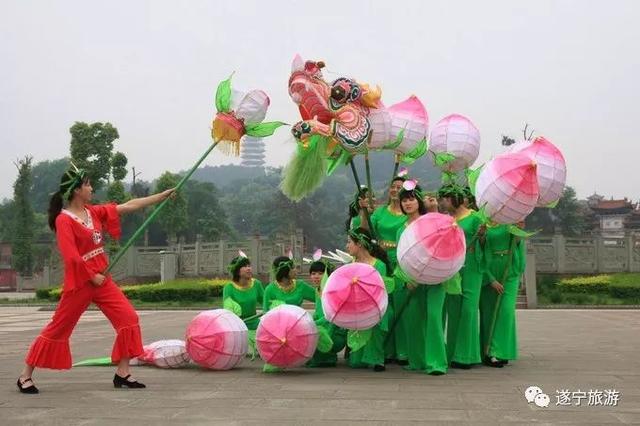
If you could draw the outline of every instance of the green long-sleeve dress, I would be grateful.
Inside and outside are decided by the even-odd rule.
[[[376,365],[384,365],[385,355],[384,344],[388,331],[390,320],[392,316],[392,310],[388,308],[379,324],[373,327],[370,340],[359,350],[350,352],[348,360],[349,366],[353,368],[361,368],[372,367]],[[372,266],[385,278],[387,275],[387,266],[377,258]]]
[[[258,303],[262,304],[264,293],[263,285],[258,279],[252,279],[248,287],[242,287],[233,282],[226,284],[223,289],[223,302],[228,299],[231,299],[241,307],[241,313],[240,318],[244,319],[255,316]],[[248,330],[256,330],[259,323],[259,318],[254,318],[246,322]]]
[[[270,310],[273,301],[278,300],[290,305],[301,306],[304,300],[316,302],[317,294],[316,290],[308,283],[302,280],[294,279],[290,289],[285,290],[276,282],[269,283],[264,292],[263,305],[263,311],[266,312]]]
[[[400,318],[408,325],[407,348],[408,364],[406,369],[426,372],[430,374],[442,374],[447,372],[448,362],[443,327],[443,313],[446,293],[442,284],[432,285],[418,284],[416,288],[412,290],[407,288],[407,296],[410,300]],[[397,242],[406,227],[406,223],[397,233]],[[405,283],[401,283],[404,288]]]
[[[498,294],[490,284],[496,280],[504,286],[504,292],[500,299],[490,347],[487,356],[503,360],[514,360],[518,358],[516,319],[516,307],[518,291],[521,277],[524,272],[526,263],[526,252],[525,243],[517,237],[510,234],[507,225],[500,225],[493,227],[488,227],[485,246],[485,254],[487,261],[485,276],[485,284],[482,289],[480,303],[480,325],[481,349],[484,355],[486,351],[493,321]]]
[[[390,265],[394,270],[397,265],[397,241],[396,239],[398,230],[406,225],[407,218],[404,214],[392,212],[389,205],[385,205],[377,208],[372,214],[371,218],[374,234],[380,246],[386,251]],[[407,360],[407,338],[409,325],[406,321],[400,320],[400,322],[388,338],[385,347],[385,357],[389,359]],[[407,291],[405,287],[400,284],[393,292],[390,296],[389,304],[396,313],[404,303],[407,296]]]
[[[463,229],[467,246],[465,261],[460,273],[461,279],[462,295],[456,295],[448,294],[446,298],[447,324],[447,350],[449,362],[456,362],[460,364],[476,364],[481,362],[480,351],[479,324],[479,302],[483,279],[484,265],[484,255],[481,240],[477,235],[478,230],[482,222],[477,212],[472,212],[466,216],[457,220],[458,225]]]

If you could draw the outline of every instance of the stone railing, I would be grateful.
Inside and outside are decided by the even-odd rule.
[[[628,234],[623,238],[611,238],[600,236],[568,237],[559,235],[535,237],[528,241],[536,256],[536,272],[541,273],[558,273],[581,274],[621,272],[640,272],[640,236]]]

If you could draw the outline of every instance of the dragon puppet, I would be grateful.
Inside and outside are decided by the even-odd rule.
[[[337,166],[348,163],[355,154],[365,154],[371,150],[393,150],[402,162],[410,164],[427,151],[428,115],[423,103],[417,97],[412,96],[400,103],[387,107],[381,102],[381,90],[347,77],[340,77],[331,82],[325,80],[322,73],[325,64],[320,61],[305,61],[297,54],[292,63],[292,72],[289,79],[288,90],[293,101],[298,105],[302,120],[293,126],[292,132],[297,142],[297,150],[285,169],[281,189],[286,196],[293,200],[298,201],[311,193],[320,186],[325,176],[332,173]]]

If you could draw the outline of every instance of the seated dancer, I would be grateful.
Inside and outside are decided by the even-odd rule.
[[[374,371],[379,372],[385,370],[385,352],[384,348],[389,329],[389,324],[393,316],[393,308],[389,305],[380,323],[373,327],[371,337],[367,343],[361,348],[355,351],[350,352],[348,360],[349,365],[353,368],[360,368],[373,367]],[[387,276],[387,272],[390,268],[386,253],[377,243],[375,239],[372,239],[369,231],[363,228],[358,228],[348,232],[347,251],[354,258],[356,262],[365,263],[373,266],[380,274],[383,278]]]
[[[337,354],[344,349],[346,344],[347,330],[339,327],[331,323],[325,318],[320,296],[318,297],[315,306],[314,319],[317,326],[326,328],[334,344],[328,352],[323,352],[316,350],[313,357],[307,364],[308,367],[335,367],[337,364]],[[311,264],[309,270],[311,284],[318,287],[320,295],[324,288],[324,283],[326,279],[334,270],[334,266],[327,262],[320,260],[314,260]]]
[[[405,368],[409,370],[422,371],[432,375],[441,375],[446,373],[448,365],[442,318],[445,300],[445,291],[442,284],[432,285],[419,284],[410,281],[405,284],[408,291],[408,302],[403,312],[396,313],[396,319],[404,318],[411,326],[408,335],[407,346],[408,364]],[[414,181],[409,180],[404,183],[399,195],[401,209],[408,219],[406,223],[398,231],[396,240],[398,243],[405,228],[421,216],[430,212],[437,212],[438,206],[436,198],[430,195],[426,195]],[[399,285],[397,280],[395,285]]]
[[[483,352],[483,364],[493,367],[500,367],[507,363],[518,358],[516,319],[516,306],[521,277],[524,273],[526,262],[526,249],[524,241],[509,232],[509,225],[497,225],[487,227],[485,247],[486,265],[484,286],[481,291],[480,304],[480,326],[481,348]]]
[[[259,319],[256,312],[256,307],[263,303],[264,290],[261,282],[253,277],[250,259],[243,252],[239,252],[239,256],[235,257],[228,266],[228,270],[232,278],[232,282],[225,285],[223,289],[223,307],[235,313],[243,320],[250,319],[245,322],[249,330],[256,330],[259,323]]]
[[[267,312],[273,307],[283,303],[292,305],[301,306],[304,300],[316,303],[317,294],[316,290],[309,284],[302,280],[296,279],[296,269],[292,258],[285,256],[280,256],[275,259],[272,266],[273,281],[267,286],[264,292],[263,305],[263,312]]]
[[[51,198],[49,208],[49,225],[55,234],[64,265],[64,280],[62,296],[51,321],[40,333],[31,346],[25,360],[25,366],[17,382],[18,391],[28,394],[37,394],[38,390],[32,379],[34,368],[71,369],[72,359],[69,344],[69,338],[79,319],[91,303],[95,303],[110,321],[117,333],[110,359],[117,367],[113,380],[114,387],[141,388],[146,386],[131,377],[129,360],[142,354],[143,349],[138,316],[132,305],[110,276],[104,272],[108,265],[103,239],[103,231],[107,231],[116,240],[121,234],[120,216],[160,202],[169,197],[175,191],[171,189],[155,195],[131,200],[119,205],[114,204],[90,205],[93,191],[87,172],[74,166],[62,176],[59,190]]]

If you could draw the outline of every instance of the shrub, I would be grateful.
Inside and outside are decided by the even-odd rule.
[[[121,287],[124,293],[129,299],[150,302],[163,302],[176,301],[199,302],[207,301],[215,297],[221,296],[223,287],[228,281],[220,280],[193,279],[189,280],[179,280],[163,283],[146,284],[126,286]],[[48,299],[56,301],[60,299],[61,293],[61,287],[43,289],[37,296],[39,298]]]
[[[617,274],[613,276],[609,289],[610,295],[617,298],[640,300],[640,274]]]
[[[570,293],[595,294],[602,293],[607,293],[612,280],[612,275],[599,275],[597,276],[587,276],[564,279],[560,280],[558,286],[563,292]]]
[[[548,292],[549,299],[551,303],[558,304],[563,303],[564,300],[564,296],[562,292],[558,289],[553,289]]]

